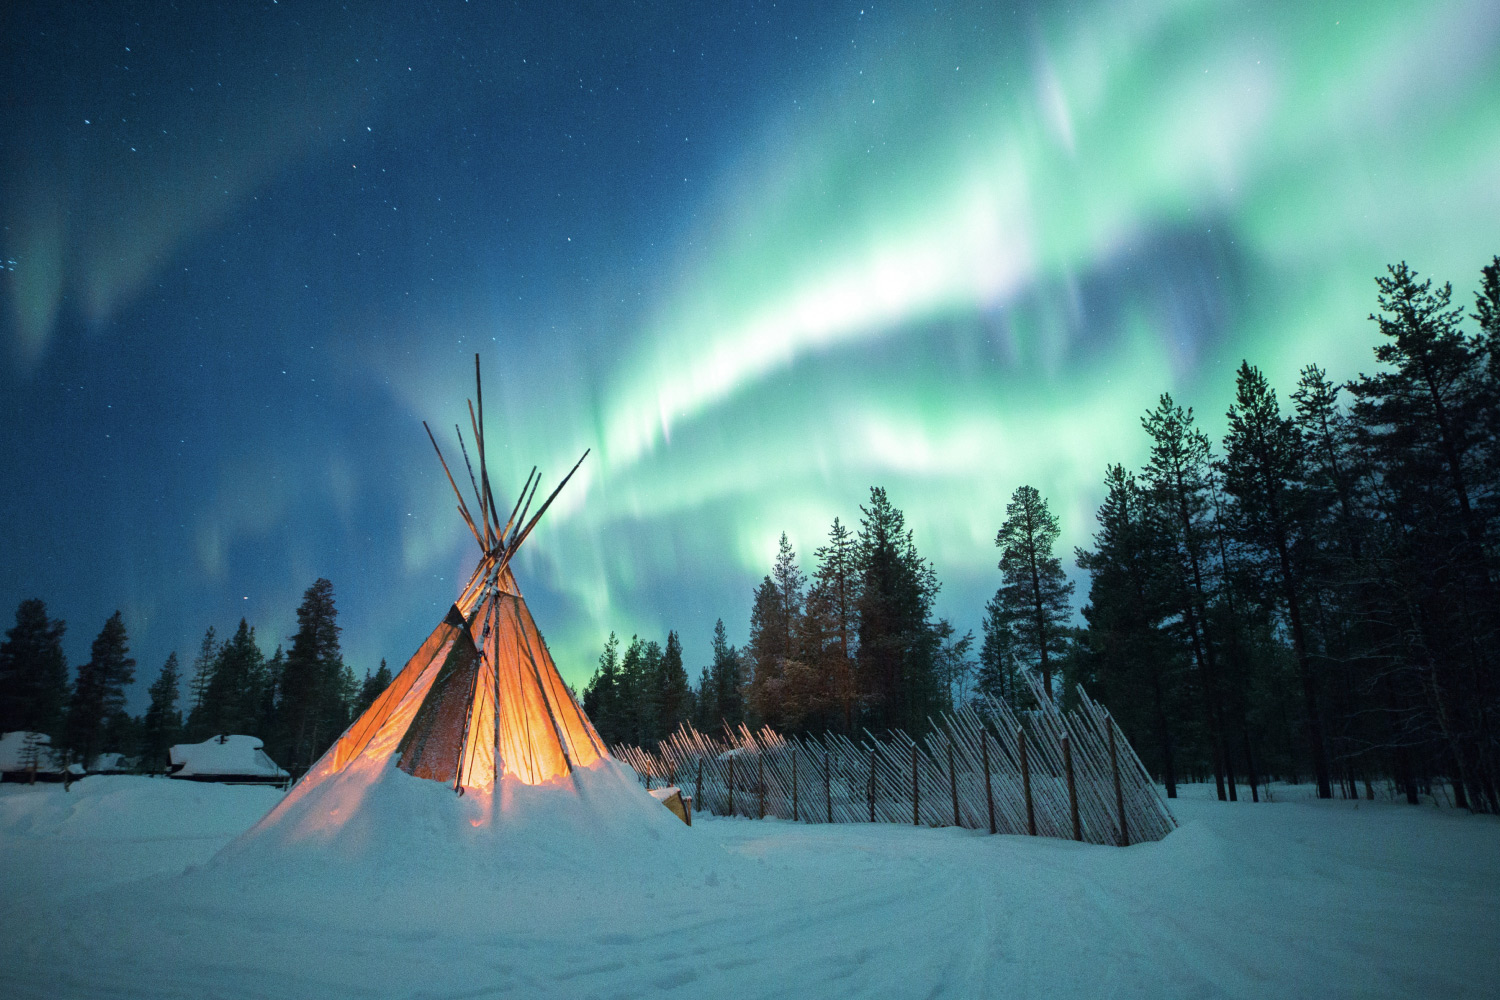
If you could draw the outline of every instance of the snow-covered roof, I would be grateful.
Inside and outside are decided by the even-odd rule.
[[[223,735],[195,744],[181,744],[172,746],[169,751],[171,766],[170,773],[172,777],[255,776],[270,778],[287,777],[289,773],[279,767],[266,755],[261,738],[245,735]]]
[[[111,752],[99,754],[95,759],[92,768],[93,773],[125,773],[133,769],[135,761],[131,758],[127,758],[124,754]]]
[[[35,737],[37,771],[41,773],[60,773],[62,769],[60,757],[51,747],[50,737],[45,734],[16,731],[0,735],[0,772],[26,771],[30,763],[28,759],[28,738]]]

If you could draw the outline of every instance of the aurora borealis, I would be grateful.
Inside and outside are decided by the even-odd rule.
[[[682,633],[694,677],[716,616],[742,641],[752,592],[785,529],[807,565],[834,516],[853,523],[871,484],[885,485],[944,584],[937,610],[968,630],[999,581],[993,539],[1012,489],[1035,484],[1063,517],[1065,546],[1087,544],[1106,462],[1142,460],[1141,414],[1167,389],[1217,432],[1242,357],[1286,389],[1310,361],[1343,379],[1372,364],[1374,275],[1399,258],[1456,288],[1466,303],[1480,266],[1500,250],[1500,9],[1493,2],[1226,4],[1185,1],[1078,4],[619,6],[531,15],[462,3],[355,8],[268,2],[213,14],[143,5],[93,15],[31,4],[8,20],[0,184],[0,393],[3,403],[0,606],[38,595],[71,624],[66,645],[76,663],[110,611],[123,610],[144,679],[175,649],[189,659],[204,628],[250,619],[267,651],[292,631],[298,595],[318,575],[334,581],[351,666],[404,662],[465,579],[474,551],[419,422],[449,428],[462,417],[474,350],[484,355],[491,459],[508,494],[537,463],[550,486],[586,447],[595,451],[523,550],[517,572],[566,678],[581,685],[607,632]]]

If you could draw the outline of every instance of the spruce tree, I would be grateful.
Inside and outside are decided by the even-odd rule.
[[[691,706],[691,691],[683,661],[681,643],[675,631],[669,631],[658,669],[654,695],[654,721],[653,738],[658,741],[671,735],[688,717]]]
[[[1052,549],[1061,531],[1056,517],[1035,488],[1025,484],[1014,491],[1005,511],[1007,515],[994,541],[1001,550],[1000,568],[1003,582],[996,596],[1011,631],[1012,648],[1041,674],[1043,690],[1053,697],[1053,659],[1062,652],[1071,611],[1069,600],[1075,586],[1066,577]]]
[[[997,592],[986,604],[981,628],[982,640],[978,658],[978,669],[975,686],[978,694],[1008,703],[1015,709],[1030,706],[1030,697],[1021,697],[1023,691],[1015,658],[1014,643],[1009,617]]]
[[[617,635],[611,631],[600,655],[596,672],[585,687],[582,700],[583,708],[607,747],[622,741],[618,718],[618,688],[620,667]]]
[[[178,707],[180,675],[179,663],[175,650],[167,658],[157,678],[148,689],[150,702],[143,719],[139,748],[140,770],[157,773],[167,767],[169,748],[178,742],[182,728],[182,716]]]
[[[883,488],[872,486],[869,507],[864,507],[857,547],[860,582],[857,610],[858,626],[857,667],[861,691],[868,707],[869,721],[877,727],[903,728],[914,734],[926,731],[931,716],[942,706],[942,690],[935,663],[940,643],[930,614],[938,587],[934,572],[918,552],[911,532],[906,527],[903,513],[891,503]]]
[[[1209,521],[1209,473],[1213,457],[1207,436],[1194,426],[1192,409],[1181,407],[1165,392],[1156,407],[1141,422],[1151,439],[1150,459],[1143,476],[1153,521],[1162,530],[1169,570],[1185,647],[1189,649],[1197,667],[1219,800],[1227,800],[1226,773],[1229,764],[1225,739],[1219,672],[1219,650],[1209,627],[1211,528]]]
[[[207,716],[213,711],[204,707],[213,679],[214,672],[218,663],[220,646],[214,628],[211,624],[206,631],[194,662],[194,670],[189,690],[191,700],[186,727],[186,738],[191,742],[201,742],[212,734],[214,723]]]
[[[379,667],[373,675],[367,670],[351,713],[356,719],[366,711],[391,683],[392,675],[383,657]]]
[[[837,724],[846,733],[853,732],[858,693],[854,657],[857,635],[858,575],[856,536],[836,517],[829,531],[827,544],[814,550],[818,565],[807,601],[807,618],[819,621],[818,633],[822,644],[817,660],[818,669],[825,676],[830,698],[838,710]]]
[[[128,636],[120,612],[116,611],[107,621],[92,644],[90,660],[79,667],[69,707],[66,728],[66,746],[87,769],[99,753],[110,748],[104,745],[106,723],[123,710],[125,700],[124,689],[134,678],[135,659],[129,657]]]
[[[49,618],[43,600],[33,598],[21,601],[16,612],[16,624],[6,632],[6,639],[0,646],[0,732],[23,731],[42,732],[54,738],[62,735],[63,711],[69,696],[66,659],[61,643],[66,627],[65,622]]]
[[[1219,464],[1231,503],[1230,520],[1235,534],[1261,562],[1261,576],[1274,581],[1274,591],[1285,614],[1303,691],[1310,754],[1321,798],[1332,798],[1331,775],[1309,630],[1305,621],[1306,588],[1303,582],[1305,558],[1308,503],[1302,484],[1305,478],[1302,441],[1294,422],[1281,414],[1274,390],[1259,370],[1243,361],[1237,375],[1236,398],[1227,415],[1229,428],[1224,441],[1225,455]]]
[[[253,629],[243,617],[234,635],[219,646],[200,705],[198,722],[208,737],[224,734],[266,735],[255,731],[261,719],[262,700],[267,679],[265,659],[256,642]]]
[[[1174,615],[1172,577],[1162,572],[1168,544],[1148,514],[1147,500],[1135,478],[1117,463],[1106,470],[1106,496],[1099,510],[1094,550],[1077,550],[1077,564],[1090,574],[1089,603],[1081,610],[1088,627],[1083,641],[1094,657],[1094,673],[1101,687],[1099,694],[1128,730],[1152,732],[1152,743],[1137,742],[1163,779],[1169,797],[1176,798],[1177,757],[1175,732],[1179,712],[1175,700],[1179,668],[1163,624]]]
[[[796,697],[787,689],[791,679],[787,666],[798,658],[798,640],[803,632],[804,594],[805,578],[797,564],[795,551],[784,531],[780,537],[777,556],[772,571],[757,589],[753,602],[747,650],[752,660],[753,670],[750,686],[750,707],[759,721],[777,727],[784,727],[796,715],[790,712],[789,699]]]
[[[299,627],[286,658],[281,687],[281,698],[277,707],[281,731],[278,749],[284,756],[288,769],[296,773],[309,767],[335,739],[346,723],[347,708],[345,687],[352,679],[342,662],[336,609],[331,582],[321,578],[307,589],[297,612]]]
[[[744,685],[739,652],[727,641],[727,633],[722,619],[717,619],[712,644],[712,662],[709,669],[714,703],[712,726],[715,732],[724,725],[736,727],[745,721]]]

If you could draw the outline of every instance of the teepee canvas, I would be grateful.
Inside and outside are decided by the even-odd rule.
[[[331,834],[361,812],[375,788],[389,786],[395,771],[446,786],[460,795],[475,791],[496,810],[516,796],[491,795],[503,786],[541,786],[572,777],[565,785],[579,792],[588,783],[592,802],[602,801],[600,780],[608,787],[605,798],[646,798],[623,768],[608,758],[603,742],[562,679],[511,570],[512,559],[537,522],[582,463],[583,457],[527,520],[540,480],[534,468],[506,518],[494,501],[485,454],[482,393],[476,391],[477,406],[469,404],[475,462],[460,430],[459,441],[478,511],[471,508],[429,428],[428,433],[458,500],[458,511],[482,551],[477,567],[446,615],[386,689],[309,770],[278,807],[251,831],[252,837],[278,829],[294,840],[308,834]]]

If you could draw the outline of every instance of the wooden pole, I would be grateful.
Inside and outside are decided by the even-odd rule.
[[[696,807],[702,808],[702,777],[703,767],[702,758],[700,757],[697,763],[697,771],[695,792],[694,803]]]
[[[1022,785],[1026,790],[1026,832],[1034,837],[1037,833],[1037,804],[1032,800],[1031,785],[1031,768],[1026,761],[1026,729],[1016,729],[1016,741],[1022,749]]]
[[[913,825],[920,825],[919,810],[918,767],[919,753],[917,744],[913,742],[912,747],[912,777],[913,799]]]
[[[950,771],[950,785],[952,797],[953,813],[953,825],[957,827],[961,826],[958,792],[956,781],[956,770],[954,749],[950,738],[948,746],[948,760]]]
[[[981,729],[981,737],[982,759],[985,775],[985,787],[986,791],[989,832],[993,835],[997,833],[988,750],[988,729]]]
[[[1027,818],[1028,834],[1035,837],[1037,833],[1033,796],[1028,761],[1026,734],[1024,728],[1017,728],[1017,736]]]
[[[735,814],[734,809],[734,764],[735,758],[733,753],[730,754],[728,768],[728,815],[732,816]]]
[[[1073,838],[1077,841],[1083,841],[1076,789],[1076,784],[1071,745],[1067,734],[1063,734],[1061,738],[1069,797],[1070,808],[1073,830]]]
[[[1125,811],[1113,720],[1108,718],[1110,759],[1112,768],[1120,832],[1120,846],[1129,846],[1129,837],[1127,819]]]
[[[831,803],[831,754],[825,749],[825,799],[828,823],[833,824],[833,815]]]
[[[797,749],[797,744],[792,743],[792,793],[793,815],[794,822],[800,820],[798,792]]]
[[[870,754],[870,773],[868,790],[869,820],[871,823],[875,823],[875,776],[876,758],[875,751],[872,747]]]
[[[763,754],[757,754],[758,809],[759,814],[758,818],[763,820],[765,817],[765,792],[764,769],[764,758]]]

